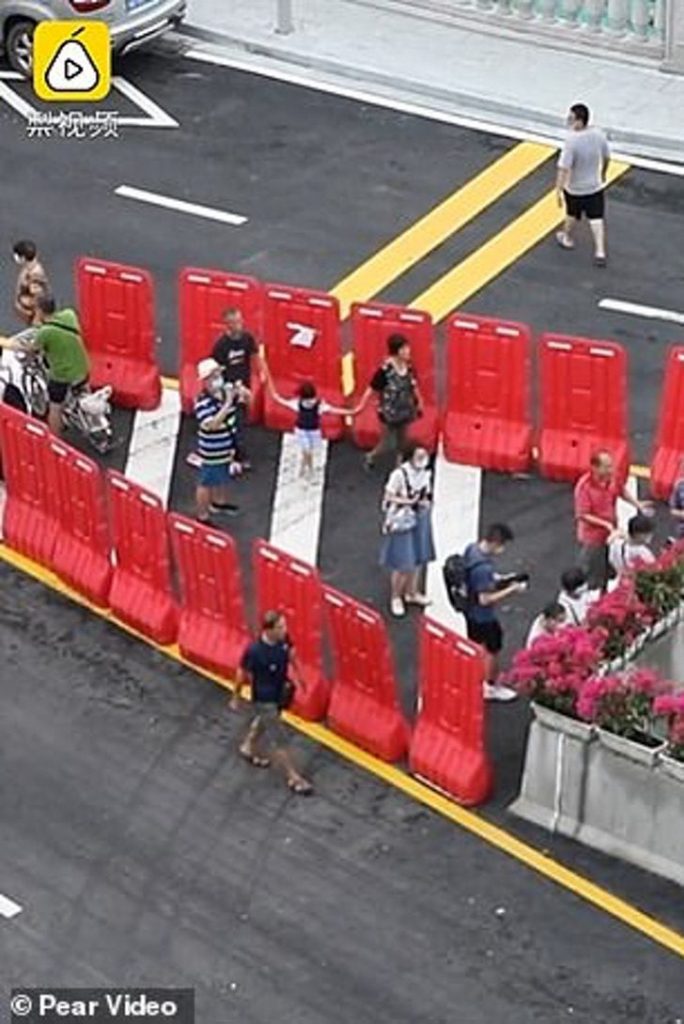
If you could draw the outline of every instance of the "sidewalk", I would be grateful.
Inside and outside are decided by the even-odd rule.
[[[590,57],[534,43],[527,38],[515,39],[430,20],[352,0],[294,0],[294,32],[282,36],[275,31],[277,0],[190,0],[185,33],[220,48],[220,52],[255,66],[287,69],[331,86],[340,85],[401,103],[425,106],[439,113],[490,122],[515,132],[558,140],[563,132],[565,111],[573,101],[585,101],[595,113],[597,122],[608,130],[616,151],[625,154],[684,163],[682,112],[684,108],[684,76],[670,75],[640,63],[622,63],[614,57]]]

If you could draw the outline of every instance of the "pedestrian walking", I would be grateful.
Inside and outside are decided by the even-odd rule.
[[[212,356],[221,366],[225,383],[234,386],[241,385],[240,395],[251,394],[252,369],[263,372],[257,342],[253,335],[245,329],[243,314],[237,307],[229,307],[223,314],[225,330],[213,345]],[[249,414],[249,398],[239,397],[236,406],[236,456],[243,469],[249,469],[250,465],[244,442],[245,425]]]
[[[297,684],[298,669],[295,652],[288,636],[286,618],[278,611],[269,611],[264,615],[260,636],[245,649],[236,678],[236,684],[231,704],[232,710],[239,710],[242,692],[248,684],[251,688],[251,696],[256,712],[239,747],[240,754],[251,766],[267,769],[273,762],[284,772],[289,789],[296,795],[309,796],[313,791],[312,784],[299,773],[288,747],[286,732],[281,720],[281,713],[288,705]],[[262,746],[264,739],[268,745],[265,751]]]
[[[587,581],[587,573],[580,567],[573,567],[564,571],[561,576],[561,587],[557,599],[558,603],[564,607],[567,613],[567,620],[569,625],[577,626],[584,625],[589,607],[599,597],[599,592],[590,590]]]
[[[554,636],[567,622],[568,614],[566,608],[558,601],[553,601],[546,605],[540,614],[535,617],[528,633],[525,646],[529,649],[539,638]]]
[[[405,616],[407,603],[426,608],[431,602],[420,589],[420,574],[435,557],[431,520],[432,498],[432,476],[429,453],[423,446],[416,445],[407,451],[404,461],[391,473],[385,487],[383,499],[383,537],[379,563],[390,572],[391,590],[390,613],[397,618]]]
[[[353,409],[334,406],[319,397],[314,383],[310,381],[302,382],[298,389],[296,398],[285,398],[276,391],[268,366],[264,365],[264,374],[267,387],[274,401],[296,413],[296,420],[294,433],[301,453],[299,476],[311,481],[314,476],[314,456],[320,449],[323,437],[321,418],[325,413],[344,417],[357,415],[360,410],[360,405]]]
[[[557,243],[566,251],[575,247],[574,235],[575,227],[584,215],[588,220],[594,243],[594,262],[597,267],[607,266],[605,219],[605,192],[606,176],[610,158],[609,146],[605,135],[599,128],[589,125],[590,112],[586,104],[576,103],[570,109],[567,121],[568,130],[558,161],[556,186],[559,205],[565,205],[565,221],[563,227],[556,235]]]
[[[366,454],[364,462],[366,469],[372,469],[378,457],[392,447],[397,453],[397,463],[401,460],[407,441],[408,427],[422,414],[423,404],[417,379],[411,361],[411,352],[408,340],[403,335],[393,334],[387,340],[388,357],[376,371],[359,404],[359,410],[364,407],[374,393],[378,399],[378,415],[381,431],[380,439],[374,449]]]
[[[672,490],[669,503],[671,515],[674,521],[676,538],[680,539],[684,538],[684,458],[682,458],[679,468],[679,473]]]
[[[34,327],[38,300],[41,295],[49,295],[51,292],[49,280],[44,268],[38,257],[38,249],[35,243],[27,239],[23,239],[12,246],[12,253],[15,262],[20,267],[14,292],[14,309],[21,322],[28,327]]]
[[[512,529],[506,523],[495,523],[490,526],[480,540],[467,546],[463,554],[463,564],[467,597],[464,611],[468,638],[483,647],[486,655],[485,676],[483,691],[486,700],[507,702],[515,699],[517,695],[514,690],[498,682],[499,670],[499,658],[504,642],[503,630],[496,613],[496,606],[508,598],[524,591],[527,587],[525,574],[504,578],[498,577],[493,560],[501,555],[514,538]]]
[[[651,548],[653,537],[654,527],[653,518],[640,513],[629,520],[626,537],[622,536],[615,536],[609,547],[609,562],[617,577],[629,571],[639,564],[652,564],[655,560],[655,556]]]
[[[211,512],[233,514],[238,513],[238,506],[229,500],[229,487],[236,462],[235,439],[236,408],[233,388],[225,385],[220,365],[212,357],[200,361],[197,367],[198,378],[201,388],[195,400],[194,411],[198,426],[199,477],[196,492],[196,518],[203,523],[211,523]]]
[[[602,449],[592,456],[589,471],[583,474],[576,483],[574,494],[574,503],[577,538],[580,548],[579,564],[586,572],[589,589],[605,591],[612,574],[609,561],[609,544],[620,534],[617,530],[617,501],[620,497],[635,508],[636,512],[643,512],[651,507],[649,502],[641,502],[634,498],[627,489],[616,482],[612,454]]]

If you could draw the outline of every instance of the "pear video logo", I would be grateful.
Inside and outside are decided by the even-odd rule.
[[[90,21],[75,22],[42,22],[37,26],[34,37],[34,89],[39,98],[50,101],[64,100],[95,101],[103,99],[108,95],[111,85],[111,50],[108,26],[104,22]]]

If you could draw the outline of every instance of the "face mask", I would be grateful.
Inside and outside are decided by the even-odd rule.
[[[13,252],[13,256],[15,263],[19,265],[23,263],[22,258],[19,254]]]
[[[424,470],[428,467],[429,463],[429,459],[425,457],[417,458],[413,463],[413,465],[416,470]]]
[[[216,378],[209,382],[209,390],[212,395],[218,396],[222,394],[224,390],[224,387],[222,379]]]
[[[588,585],[584,584],[575,590],[571,592],[570,596],[573,598],[579,598],[585,595],[588,591]]]

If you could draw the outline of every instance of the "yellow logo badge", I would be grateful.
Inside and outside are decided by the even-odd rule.
[[[111,48],[109,27],[102,21],[45,21],[38,24],[35,31],[33,45],[33,77],[34,91],[40,99],[50,101],[100,101],[108,96],[111,86]]]

